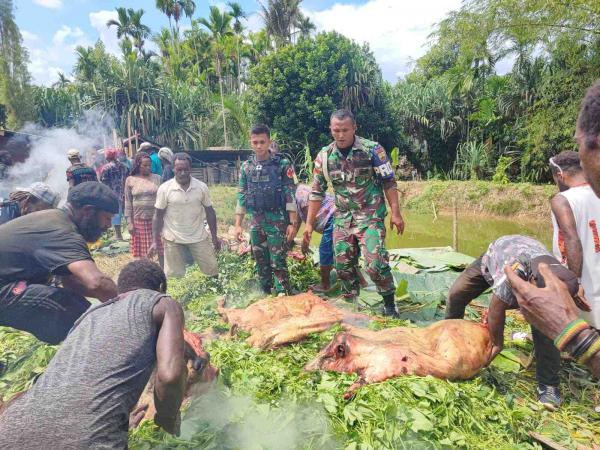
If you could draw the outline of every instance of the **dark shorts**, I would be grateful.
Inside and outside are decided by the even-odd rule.
[[[42,341],[54,345],[59,343],[66,337],[76,320],[89,308],[90,304],[82,295],[67,289],[38,284],[29,284],[24,281],[17,281],[0,287],[0,326],[5,326],[29,332]]]
[[[333,239],[333,216],[331,216],[325,227],[323,231],[322,238],[320,242],[319,251],[319,264],[322,266],[332,266],[334,262]]]

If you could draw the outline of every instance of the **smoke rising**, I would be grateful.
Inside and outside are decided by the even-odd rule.
[[[62,202],[66,199],[68,188],[65,172],[70,164],[66,155],[68,149],[75,148],[80,151],[83,162],[91,161],[95,155],[97,150],[106,146],[113,146],[112,130],[113,126],[113,120],[96,111],[87,111],[73,128],[46,128],[33,124],[28,124],[19,131],[25,135],[29,135],[30,149],[29,157],[23,162],[18,162],[9,169],[7,179],[0,181],[0,198],[7,198],[9,193],[19,187],[26,187],[34,182],[41,181],[46,183],[61,194]]]
[[[219,448],[234,448],[243,450],[264,449],[291,450],[302,448],[332,449],[339,447],[330,431],[325,411],[317,406],[299,404],[283,400],[275,405],[267,403],[259,403],[250,397],[234,395],[229,390],[215,386],[207,393],[195,398],[186,413],[181,426],[181,438],[185,440],[197,440],[200,434],[208,434],[216,438]]]

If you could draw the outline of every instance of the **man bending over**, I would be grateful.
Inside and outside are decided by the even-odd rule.
[[[446,309],[446,319],[463,319],[466,306],[474,299],[491,287],[493,292],[489,308],[488,325],[493,344],[490,361],[502,350],[506,310],[518,308],[517,300],[504,271],[505,266],[509,267],[523,280],[534,283],[539,287],[544,287],[544,279],[539,273],[539,264],[547,264],[550,270],[567,285],[570,294],[581,307],[590,309],[588,304],[578,296],[579,284],[575,275],[557,261],[541,243],[529,237],[517,235],[508,235],[500,238],[490,244],[487,251],[461,274],[449,290]],[[559,383],[560,353],[551,339],[542,334],[539,330],[532,326],[532,331],[536,361],[536,376],[538,383],[538,399],[548,410],[555,410],[560,404]]]
[[[0,448],[39,449],[91,448],[122,449],[127,447],[129,415],[139,398],[155,366],[157,371],[154,393],[156,412],[154,422],[169,433],[178,434],[180,419],[179,410],[183,397],[187,372],[184,359],[183,312],[179,304],[166,295],[166,278],[160,266],[148,260],[136,260],[123,268],[118,279],[119,296],[89,310],[78,320],[50,363],[46,371],[24,395],[14,401],[0,417]]]

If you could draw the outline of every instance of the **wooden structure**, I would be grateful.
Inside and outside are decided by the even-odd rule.
[[[231,149],[215,148],[216,149],[196,150],[187,152],[191,157],[193,162],[192,175],[193,176],[209,185],[215,184],[238,185],[241,163],[247,159],[252,154],[252,150],[235,150]]]

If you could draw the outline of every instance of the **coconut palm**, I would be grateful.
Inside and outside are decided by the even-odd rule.
[[[222,13],[217,6],[210,6],[209,19],[201,18],[197,21],[204,26],[208,31],[212,39],[211,46],[215,64],[215,72],[218,78],[221,102],[221,108],[223,127],[224,145],[228,147],[228,142],[224,100],[223,83],[223,67],[224,57],[223,52],[227,38],[233,35],[231,24],[232,17],[227,12]]]

